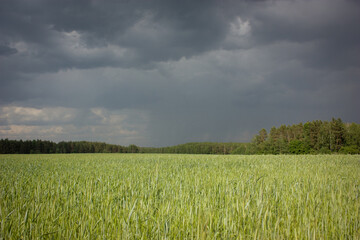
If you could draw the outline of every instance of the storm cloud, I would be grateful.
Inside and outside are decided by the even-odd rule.
[[[318,119],[329,120],[333,117],[340,117],[346,122],[360,122],[360,112],[358,108],[360,85],[360,2],[351,0],[326,0],[202,1],[170,1],[166,0],[146,1],[87,1],[3,0],[0,4],[0,138],[20,139],[75,140],[103,141],[116,144],[150,146],[164,146],[195,141],[250,141],[253,135],[262,128]]]

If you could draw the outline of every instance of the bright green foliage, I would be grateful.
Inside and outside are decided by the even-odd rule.
[[[251,156],[126,154],[61,154],[57,155],[0,155],[0,239],[360,239],[360,164],[358,156],[332,155]]]
[[[341,148],[339,152],[343,154],[359,154],[360,152],[358,146],[354,145],[350,145],[352,146],[345,146],[341,147]]]

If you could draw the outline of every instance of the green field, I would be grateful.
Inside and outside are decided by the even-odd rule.
[[[1,222],[0,239],[360,239],[360,156],[331,155],[281,156],[161,155],[155,154],[70,154],[68,155],[0,155],[0,218]]]

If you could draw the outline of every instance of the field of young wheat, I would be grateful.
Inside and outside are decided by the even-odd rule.
[[[70,154],[68,155],[0,155],[0,218],[1,222],[0,239],[360,239],[360,157],[340,155],[298,156],[230,156],[198,155],[119,154]]]

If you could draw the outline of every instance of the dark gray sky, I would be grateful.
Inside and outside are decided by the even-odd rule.
[[[135,144],[143,146],[164,146],[195,141],[248,141],[262,128],[302,122],[310,120],[329,120],[333,117],[340,117],[346,122],[360,122],[360,1],[354,0],[242,0],[207,1],[142,0],[107,1],[85,0],[1,0],[0,8],[0,138],[18,139],[75,140],[103,141],[121,145]]]

